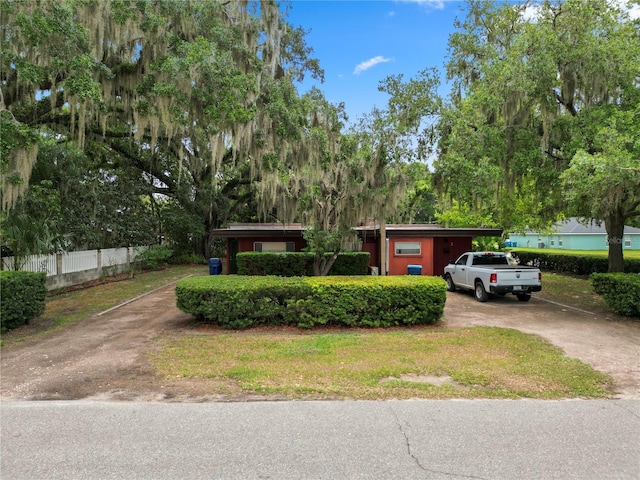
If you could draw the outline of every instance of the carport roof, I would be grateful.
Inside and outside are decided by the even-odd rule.
[[[387,224],[385,228],[387,237],[458,237],[499,236],[503,233],[502,229],[488,228],[448,228],[435,224]],[[228,238],[267,237],[301,237],[305,227],[301,224],[263,223],[231,223],[227,228],[211,230],[211,236]],[[380,225],[376,224],[354,227],[360,234],[378,236],[380,235]]]

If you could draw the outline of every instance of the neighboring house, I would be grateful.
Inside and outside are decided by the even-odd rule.
[[[472,249],[472,241],[474,237],[485,236],[498,237],[502,235],[502,229],[470,228],[446,228],[431,224],[412,224],[400,225],[390,224],[385,226],[385,260],[387,275],[407,275],[409,265],[420,265],[421,275],[441,275],[446,264],[463,253]],[[238,223],[229,225],[226,229],[219,229],[212,231],[212,236],[226,238],[226,272],[237,274],[236,253],[248,251],[263,251],[296,252],[301,251],[307,246],[303,236],[303,226],[299,224],[257,224]],[[360,240],[360,250],[370,252],[370,266],[373,272],[379,272],[381,266],[380,257],[382,245],[381,230],[379,224],[363,227],[356,227]]]
[[[619,239],[608,239],[604,224],[594,222],[582,223],[576,218],[570,218],[556,223],[552,227],[552,233],[540,233],[531,231],[524,234],[510,234],[506,244],[515,247],[544,248],[574,250],[607,250],[610,242],[620,242],[625,250],[640,250],[640,228],[625,226],[623,238]]]

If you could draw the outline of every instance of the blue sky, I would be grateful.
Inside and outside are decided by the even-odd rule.
[[[426,68],[437,67],[444,76],[448,37],[454,30],[453,24],[456,17],[463,19],[464,2],[449,0],[376,0],[292,0],[288,18],[289,23],[311,31],[306,35],[307,44],[314,49],[314,57],[319,59],[321,67],[325,70],[325,83],[321,84],[309,79],[298,87],[301,94],[314,84],[323,91],[327,99],[333,103],[344,102],[351,121],[364,114],[369,113],[374,106],[385,109],[388,96],[377,89],[379,82],[389,75],[403,74],[405,81]],[[446,93],[447,88],[443,81],[441,93]]]

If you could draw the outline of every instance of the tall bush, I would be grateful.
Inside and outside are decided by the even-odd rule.
[[[0,289],[2,296],[0,304],[0,331],[4,331],[28,324],[30,320],[44,313],[45,307],[45,300],[47,291],[45,286],[46,274],[42,272],[10,271],[0,271]]]
[[[589,255],[555,253],[531,252],[514,250],[510,253],[518,259],[522,265],[532,265],[544,270],[571,273],[577,275],[589,275],[593,273],[606,273],[608,270],[608,259],[606,258]],[[640,273],[640,261],[633,259],[625,259],[624,264],[626,273]]]
[[[590,280],[594,289],[597,294],[602,295],[608,307],[618,315],[633,317],[640,317],[640,275],[636,274],[623,274],[619,273],[605,274],[595,273],[590,276]]]

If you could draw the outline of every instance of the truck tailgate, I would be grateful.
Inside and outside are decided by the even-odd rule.
[[[514,269],[513,267],[508,269],[497,269],[497,284],[503,286],[524,286],[539,285],[539,273],[538,269],[532,268]]]

